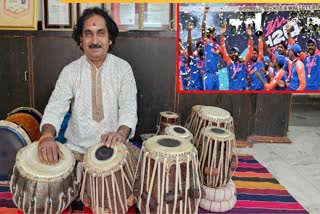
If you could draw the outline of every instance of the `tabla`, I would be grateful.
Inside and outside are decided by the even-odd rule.
[[[209,187],[220,187],[226,185],[229,181],[232,176],[235,169],[237,167],[238,161],[237,157],[233,150],[234,150],[235,146],[235,138],[233,133],[226,129],[218,127],[210,126],[201,129],[200,146],[200,169],[203,174],[203,178],[202,183]]]
[[[193,134],[194,134],[194,142],[197,147],[199,144],[199,140],[200,132],[203,127],[210,126],[222,127],[234,133],[233,119],[229,112],[221,108],[210,106],[202,106],[199,112],[200,119],[199,119],[196,130]]]
[[[195,134],[196,130],[201,118],[199,113],[202,107],[202,105],[196,105],[192,107],[192,110],[190,114],[189,114],[187,119],[185,123],[185,127],[189,130],[190,130],[191,133]]]
[[[184,139],[172,136],[155,136],[144,142],[141,150],[138,164],[138,168],[136,172],[134,188],[134,194],[137,198],[138,203],[138,207],[142,213],[198,213],[198,207],[201,196],[200,182],[198,170],[198,158],[196,149],[191,143]]]
[[[57,165],[48,165],[41,163],[38,157],[38,142],[34,142],[20,150],[17,155],[12,177],[10,181],[10,189],[13,196],[13,201],[19,209],[26,213],[59,213],[66,209],[69,205],[76,197],[80,188],[80,178],[77,176],[74,157],[70,149],[59,143],[58,145],[64,155],[64,159],[59,161]]]
[[[187,129],[179,125],[170,125],[172,126],[167,126],[164,131],[165,136],[166,135],[169,135],[179,137],[188,140],[190,142],[192,141],[193,137],[192,133]]]
[[[30,138],[32,142],[38,140],[39,140],[40,136],[41,136],[40,131],[40,125],[42,117],[41,112],[40,114],[37,110],[27,107],[21,107],[16,109],[9,113],[7,118],[4,120],[9,121],[15,123],[19,125],[26,131]]]
[[[164,130],[167,126],[172,125],[178,125],[179,123],[179,115],[173,112],[169,111],[163,111],[165,112],[160,112],[160,116],[158,120],[157,127],[157,134],[161,134],[160,135],[164,134]]]
[[[33,108],[29,107],[19,107],[15,109],[8,114],[8,116],[9,116],[16,113],[24,113],[28,114],[32,116],[36,119],[39,124],[40,125],[42,118],[43,115],[37,110]]]
[[[131,195],[134,176],[134,169],[133,162],[125,145],[123,144],[115,145],[114,148],[110,148],[103,146],[99,143],[92,146],[88,149],[88,151],[84,157],[83,165],[85,170],[82,185],[80,197],[85,206],[90,207],[95,212],[104,212],[108,209],[112,213],[126,213],[128,209],[128,197]]]
[[[2,120],[0,122],[0,178],[0,182],[8,182],[9,178],[9,175],[12,171],[15,161],[17,152],[26,145],[31,143],[31,141],[28,135],[24,129],[20,126],[14,123],[8,121]]]

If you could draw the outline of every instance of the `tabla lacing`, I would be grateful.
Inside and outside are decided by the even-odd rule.
[[[160,204],[157,208],[157,213],[163,213],[163,207],[165,192],[169,192],[169,172],[171,165],[175,164],[176,168],[175,175],[175,193],[174,191],[175,196],[178,196],[178,191],[182,192],[182,186],[181,169],[180,165],[182,162],[179,156],[177,156],[173,159],[169,161],[167,157],[164,157],[163,161],[163,165],[162,176],[160,174],[160,161],[159,156],[155,156],[155,161],[150,183],[149,182],[149,176],[146,177],[147,183],[147,189],[148,195],[146,205],[146,212],[150,214],[150,210],[149,206],[152,190],[154,183],[154,177],[158,168],[158,186],[161,190],[158,193],[158,200]],[[185,190],[185,204],[184,211],[186,212],[187,208],[189,204],[189,209],[191,212],[191,200],[187,197],[188,191],[190,187],[190,176],[189,172],[190,162],[190,154],[187,154],[187,158],[182,158],[187,164],[186,172],[187,176]],[[150,172],[150,164],[152,153],[146,152],[144,153],[145,149],[143,146],[139,159],[139,163],[143,154],[144,154],[143,159],[141,166],[142,170],[141,171],[141,178],[145,173],[145,169],[147,164],[147,172]],[[193,186],[197,187],[196,183],[200,184],[198,176],[199,176],[198,172],[194,165],[197,163],[197,157],[196,153],[192,153],[193,157],[192,171],[193,175]],[[174,201],[173,209],[173,213],[176,211],[178,199],[179,198],[175,197]],[[181,200],[179,203],[180,211],[184,210],[183,209],[183,203]],[[169,213],[169,204],[165,204],[166,213]],[[143,189],[143,184],[141,184],[140,191],[141,196]],[[162,186],[160,183],[160,177],[162,177]],[[139,207],[141,207],[141,200],[139,200]],[[196,202],[198,204],[200,199],[197,199]],[[200,197],[201,199],[201,191],[200,193]],[[195,208],[195,209],[197,213],[197,208]],[[148,164],[147,161],[147,156],[148,158]],[[164,186],[166,182],[166,187]],[[164,192],[164,187],[166,189]],[[144,179],[143,177],[142,183]]]

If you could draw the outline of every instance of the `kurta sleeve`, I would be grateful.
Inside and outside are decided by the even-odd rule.
[[[131,66],[127,63],[125,63],[124,67],[123,65],[124,72],[120,72],[122,73],[120,81],[121,87],[120,85],[119,106],[119,118],[118,127],[122,126],[120,125],[125,125],[132,129],[129,138],[133,137],[135,132],[137,121],[137,91],[135,79],[133,73]]]
[[[70,107],[70,102],[73,97],[72,82],[70,66],[68,66],[63,69],[56,83],[54,91],[52,93],[48,103],[45,109],[40,127],[41,131],[44,124],[50,124],[54,126],[56,131],[56,135],[58,135],[62,121],[63,121],[64,117],[68,111]]]

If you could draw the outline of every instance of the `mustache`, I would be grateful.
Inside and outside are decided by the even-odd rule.
[[[102,46],[98,44],[92,44],[88,47],[94,49],[102,48]]]

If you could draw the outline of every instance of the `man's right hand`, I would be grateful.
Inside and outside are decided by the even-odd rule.
[[[45,163],[43,164],[53,165],[57,164],[60,159],[64,159],[64,158],[63,154],[59,147],[57,142],[56,142],[52,139],[46,139],[42,141],[40,141],[38,147],[38,155],[40,162]]]
[[[210,7],[208,6],[207,5],[204,9],[204,13],[207,14],[209,11]]]

